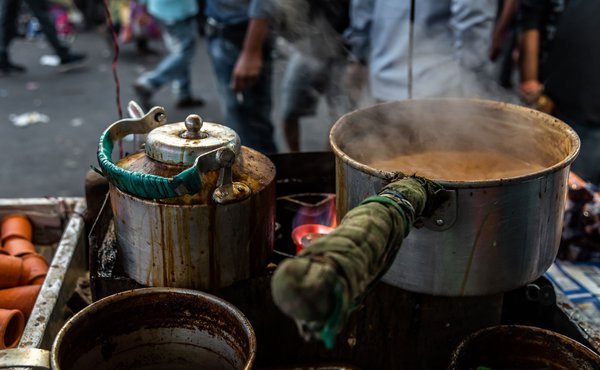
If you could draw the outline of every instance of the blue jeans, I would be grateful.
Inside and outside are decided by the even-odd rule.
[[[272,61],[270,47],[265,47],[262,69],[259,79],[255,85],[237,94],[230,87],[231,77],[241,49],[230,41],[221,37],[213,37],[208,40],[208,51],[217,81],[218,89],[221,99],[221,106],[225,119],[223,123],[237,132],[241,139],[242,144],[264,153],[273,153],[277,151],[273,138],[273,125],[271,120],[272,100],[271,86],[272,82]]]
[[[169,53],[154,70],[148,72],[140,77],[138,82],[151,89],[157,89],[168,83],[173,82],[173,89],[175,95],[179,100],[192,97],[191,89],[190,66],[194,53],[195,49],[197,26],[194,18],[189,18],[173,23],[166,23],[159,21],[161,27],[164,43]]]

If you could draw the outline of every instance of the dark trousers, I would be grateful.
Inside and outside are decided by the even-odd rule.
[[[21,4],[21,0],[0,0],[0,60],[7,60],[9,46],[11,42],[16,35],[18,14]],[[49,6],[47,0],[22,0],[27,4],[32,14],[36,17],[47,40],[59,57],[64,58],[69,52],[68,47],[61,42],[58,38],[54,24],[49,12]]]
[[[572,170],[584,180],[600,186],[600,144],[600,123],[587,121],[579,119],[573,119],[562,115],[557,115],[558,118],[563,120],[573,128],[579,136],[581,143],[579,154],[571,167]]]
[[[277,151],[273,136],[274,128],[271,119],[272,97],[272,80],[273,64],[269,46],[264,46],[264,52],[263,63],[259,79],[253,86],[237,94],[230,87],[231,78],[241,50],[241,43],[235,43],[224,37],[213,36],[208,38],[208,50],[215,74],[218,91],[221,97],[221,104],[225,119],[223,123],[237,132],[241,139],[242,144],[264,153],[276,153]]]

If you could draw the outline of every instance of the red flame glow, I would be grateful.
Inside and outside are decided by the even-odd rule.
[[[294,228],[306,224],[317,224],[332,227],[336,227],[337,225],[335,199],[335,194],[329,194],[328,196],[316,203],[300,207],[297,212],[292,223],[292,228]]]
[[[294,218],[292,225],[292,238],[296,246],[296,252],[299,252],[315,240],[331,232],[337,225],[337,220],[335,200],[335,195],[331,194],[318,202],[301,207]]]

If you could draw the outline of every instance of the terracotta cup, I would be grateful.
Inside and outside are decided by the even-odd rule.
[[[19,258],[2,254],[0,257],[0,288],[4,288],[18,286],[22,278],[23,260]]]
[[[16,237],[11,237],[4,241],[3,250],[13,256],[20,257],[30,254],[35,254],[36,252],[35,246],[28,240]]]
[[[30,285],[34,280],[45,277],[48,271],[48,264],[44,257],[38,254],[27,254],[22,257],[23,261],[23,270],[21,276],[20,285]]]
[[[20,214],[13,214],[11,215],[5,216],[0,225],[0,232],[2,244],[10,237],[17,237],[31,241],[32,239],[32,226],[27,216]]]
[[[25,325],[25,321],[24,316],[20,310],[14,310],[0,309],[0,349],[13,348],[17,346],[23,333]]]
[[[26,286],[22,286],[0,290],[0,309],[16,309],[21,311],[25,317],[25,319],[28,319],[32,311],[42,285],[28,285]]]
[[[40,276],[33,279],[29,282],[29,285],[41,285],[44,283],[46,276],[47,275],[42,275],[44,276]]]

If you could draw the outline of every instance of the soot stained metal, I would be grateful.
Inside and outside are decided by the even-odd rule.
[[[162,107],[154,107],[145,115],[139,110],[130,111],[134,118],[121,120],[111,125],[101,137],[98,157],[103,173],[109,179],[111,203],[114,215],[117,239],[125,273],[139,283],[148,286],[162,286],[201,289],[217,289],[260,273],[267,264],[273,245],[275,192],[274,185],[275,169],[271,161],[263,154],[241,145],[240,137],[228,127],[213,122],[204,122],[199,115],[189,115],[184,122],[167,123],[166,113]],[[115,163],[111,160],[113,143],[130,134],[148,134],[144,150],[128,156]]]

